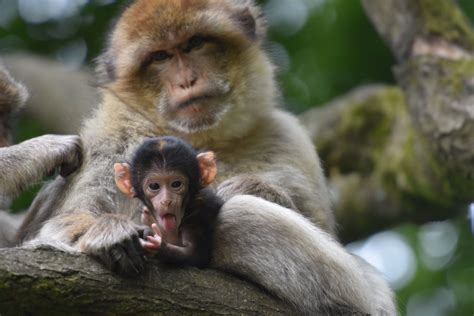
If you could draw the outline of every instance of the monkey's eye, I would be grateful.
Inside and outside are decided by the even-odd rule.
[[[176,189],[181,187],[183,185],[181,181],[175,181],[171,183],[171,187]]]
[[[150,183],[148,186],[151,191],[157,191],[161,188],[160,187],[159,183],[153,182],[155,183]]]
[[[197,49],[203,46],[206,41],[206,39],[201,35],[196,35],[192,37],[189,40],[185,49],[185,52],[189,52],[192,50]]]
[[[170,56],[166,51],[160,50],[161,51],[157,51],[153,53],[152,52],[152,57],[153,61],[163,61],[169,58],[170,58]]]

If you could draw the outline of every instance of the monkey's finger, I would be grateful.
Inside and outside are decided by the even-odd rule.
[[[151,226],[156,235],[161,236],[161,233],[157,224],[155,223],[153,223],[152,226]]]
[[[155,244],[148,242],[144,242],[143,244],[143,248],[149,252],[154,253],[155,253],[158,248],[159,250],[159,246],[156,246]]]
[[[154,253],[157,248],[153,243],[146,241],[142,239],[140,239],[140,244],[144,250],[146,250],[148,252]]]
[[[160,236],[147,236],[147,241],[151,243],[152,243],[158,247],[161,245],[162,240]]]
[[[141,246],[144,247],[145,247],[145,244],[147,244],[147,241],[143,240],[145,239],[140,238],[139,241]]]
[[[147,236],[147,240],[154,243],[161,243],[162,240],[160,236],[154,235],[156,236]]]

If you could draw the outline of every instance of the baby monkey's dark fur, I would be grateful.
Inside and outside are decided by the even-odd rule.
[[[182,217],[179,222],[178,233],[180,246],[166,242],[165,238],[161,241],[161,245],[153,252],[162,261],[174,264],[186,264],[201,267],[207,267],[210,263],[214,229],[217,216],[223,202],[210,188],[206,187],[214,179],[215,173],[214,155],[210,152],[204,154],[210,154],[212,158],[203,158],[203,154],[199,155],[190,145],[178,138],[166,136],[148,139],[138,148],[134,154],[129,167],[129,173],[133,192],[127,195],[139,198],[148,209],[157,224],[156,212],[152,199],[148,197],[144,191],[146,178],[153,172],[178,172],[184,175],[188,181],[187,193],[185,193],[181,202],[181,211]],[[210,167],[212,175],[206,172]],[[118,182],[119,188],[123,191]]]

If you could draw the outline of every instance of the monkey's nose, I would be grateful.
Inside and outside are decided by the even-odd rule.
[[[168,207],[172,204],[172,200],[162,200],[161,203],[162,205]]]

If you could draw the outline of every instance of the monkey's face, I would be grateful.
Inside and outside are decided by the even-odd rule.
[[[262,70],[249,65],[253,59],[250,55],[260,52],[257,21],[250,10],[251,1],[209,0],[158,0],[154,1],[142,0],[134,3],[122,16],[112,36],[111,45],[100,61],[99,70],[107,74],[107,80],[110,88],[132,107],[137,107],[153,120],[156,114],[160,121],[181,132],[190,133],[211,128],[217,124],[240,103],[246,103],[245,94],[254,93],[260,84],[252,82]],[[255,103],[245,105],[256,107]]]
[[[154,210],[150,210],[158,221],[158,225],[162,232],[172,234],[177,232],[182,218],[184,214],[185,203],[187,199],[188,189],[189,184],[186,176],[178,171],[173,171],[161,170],[150,172],[149,174],[145,179],[143,183],[143,191],[145,195],[145,198],[149,200],[153,206]]]
[[[159,78],[161,88],[157,92],[154,103],[159,112],[169,125],[178,130],[185,132],[190,132],[214,125],[228,109],[229,105],[226,101],[231,89],[231,83],[225,72],[222,62],[225,58],[225,49],[213,38],[200,34],[196,34],[181,41],[174,47],[150,52],[146,58],[145,81],[149,81],[155,78]]]

